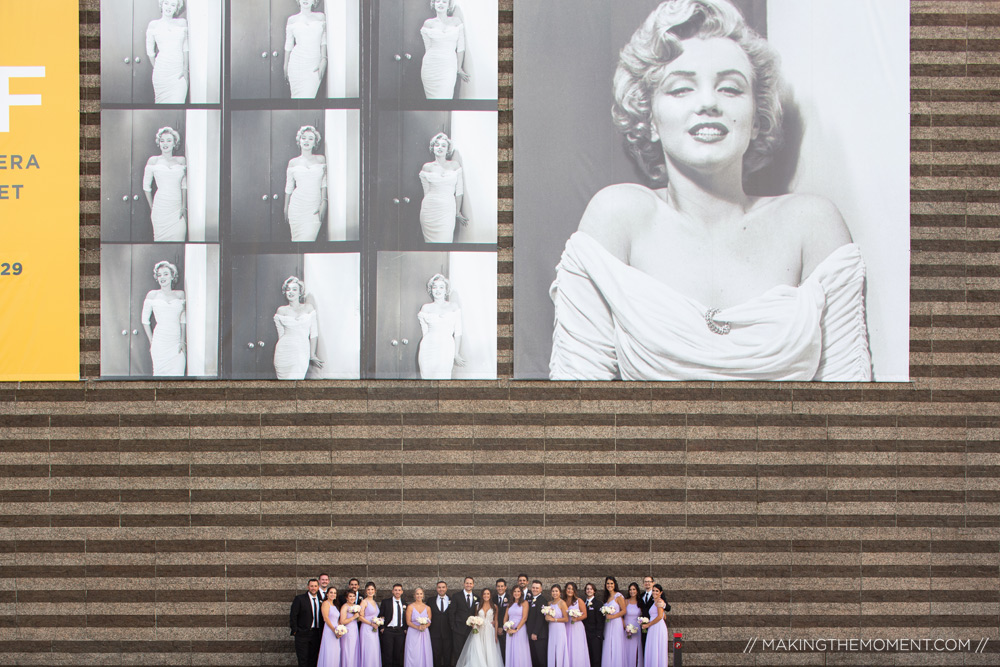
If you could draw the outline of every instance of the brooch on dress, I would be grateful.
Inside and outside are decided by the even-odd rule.
[[[729,322],[715,321],[713,317],[721,311],[717,308],[711,308],[703,315],[707,326],[710,331],[716,334],[721,335],[729,334],[731,330],[731,326]]]

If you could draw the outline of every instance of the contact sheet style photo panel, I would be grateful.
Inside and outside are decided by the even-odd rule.
[[[381,378],[496,378],[497,100],[498,2],[377,0],[102,0],[101,193],[102,377],[110,379],[230,378],[287,380]]]
[[[602,380],[907,381],[909,369],[909,3],[905,0],[622,0],[515,1],[515,156],[514,372],[522,379]]]

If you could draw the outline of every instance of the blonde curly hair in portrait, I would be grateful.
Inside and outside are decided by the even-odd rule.
[[[308,125],[300,127],[295,136],[295,142],[297,146],[300,145],[302,136],[307,132],[313,133],[315,140],[315,144],[314,149],[320,145],[321,141],[321,134],[314,126]]]
[[[613,81],[614,104],[612,110],[614,123],[625,138],[628,149],[651,180],[660,186],[666,182],[665,160],[661,146],[651,138],[651,98],[662,84],[667,74],[667,66],[683,52],[683,41],[689,39],[727,38],[737,43],[750,59],[755,110],[754,125],[756,133],[743,158],[745,175],[757,170],[769,162],[782,140],[782,113],[778,56],[768,43],[748,26],[739,10],[726,0],[666,0],[653,10],[622,50]]]
[[[434,156],[434,144],[441,139],[445,140],[448,146],[446,154],[446,159],[451,159],[454,153],[454,146],[453,142],[447,134],[443,132],[439,132],[430,139],[429,146],[429,151],[432,157]]]
[[[155,142],[158,147],[162,135],[169,134],[174,138],[175,148],[179,147],[181,138],[179,132],[168,126],[158,129],[155,136]]]
[[[183,11],[184,5],[184,0],[176,0],[177,5],[175,11],[173,15],[175,17]],[[158,7],[162,13],[163,4],[164,0],[157,0]]]
[[[172,263],[165,260],[157,262],[154,266],[153,272],[154,282],[158,279],[159,270],[164,267],[169,269],[171,273],[171,285],[173,286],[177,282],[179,275],[178,267]]]
[[[439,273],[434,275],[427,281],[426,288],[428,295],[433,297],[432,291],[435,283],[440,282],[444,284],[446,292],[445,298],[449,299],[451,295],[450,281],[442,274]]]
[[[288,287],[292,284],[297,284],[299,288],[299,303],[303,303],[306,295],[306,290],[303,281],[295,276],[289,276],[282,284],[281,292],[287,297]]]

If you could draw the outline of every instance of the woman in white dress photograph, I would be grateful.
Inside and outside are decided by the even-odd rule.
[[[811,195],[749,196],[744,189],[744,177],[766,165],[782,140],[782,114],[777,57],[769,43],[749,28],[740,12],[728,0],[668,0],[656,6],[622,50],[614,78],[613,120],[650,185],[616,184],[595,193],[563,252],[550,293],[555,306],[555,327],[549,367],[550,379],[609,380],[786,380],[871,381],[872,373],[865,317],[865,264],[837,207],[827,199]]]
[[[170,127],[162,127],[157,132],[155,138],[161,153],[150,157],[145,166],[143,178],[143,190],[149,206],[154,242],[182,242],[186,240],[187,230],[187,165],[185,156],[175,156],[174,152],[179,149],[181,137],[179,133]],[[153,191],[154,184],[156,189],[155,195]]]
[[[276,379],[299,380],[304,379],[311,365],[321,370],[323,363],[317,355],[318,335],[317,314],[313,305],[305,302],[306,292],[304,283],[298,277],[290,276],[283,283],[282,292],[288,303],[279,307],[273,318],[278,335],[273,358]]]
[[[290,89],[290,97],[294,99],[315,99],[326,71],[328,61],[326,17],[324,13],[313,11],[318,0],[294,0],[299,7],[299,12],[289,17],[286,24],[286,35],[284,47],[284,78]]]
[[[425,48],[421,66],[421,79],[427,99],[454,99],[456,92],[457,79],[467,82],[470,78],[464,69],[466,45],[465,40],[465,26],[455,0],[431,0],[430,6],[435,13],[434,17],[426,20],[420,30]]]
[[[439,132],[430,141],[429,150],[433,160],[424,164],[419,173],[419,177],[423,191],[423,197],[419,214],[419,221],[424,240],[429,243],[453,243],[457,223],[466,226],[470,223],[461,211],[464,194],[464,175],[461,160],[456,158],[454,144],[445,132]]]
[[[451,282],[442,274],[436,274],[427,281],[427,292],[433,301],[420,307],[417,317],[420,324],[422,336],[419,346],[418,361],[421,379],[451,379],[454,367],[466,365],[461,353],[462,329],[462,311],[458,304],[451,302]]]
[[[500,612],[492,600],[492,591],[488,588],[482,590],[480,596],[481,604],[477,615],[483,622],[481,627],[471,632],[458,659],[456,667],[504,667],[503,660],[497,640],[497,632]]]
[[[184,104],[187,99],[189,83],[189,44],[187,19],[176,16],[183,8],[184,0],[157,0],[162,17],[149,22],[146,32],[146,52],[148,60],[152,65],[152,80],[155,104]]]
[[[321,135],[315,127],[307,124],[298,130],[295,138],[301,154],[289,161],[286,172],[284,215],[285,221],[289,226],[292,242],[315,242],[328,208],[328,187],[326,157],[321,154],[313,154],[321,142]]]
[[[160,288],[149,291],[144,299],[141,316],[141,321],[150,345],[149,349],[154,376],[184,376],[186,371],[186,300],[184,291],[173,289],[179,278],[177,266],[168,261],[160,261],[155,264],[153,272],[154,279]]]

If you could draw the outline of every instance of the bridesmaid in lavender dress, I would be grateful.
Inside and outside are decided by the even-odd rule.
[[[406,632],[404,647],[404,667],[432,667],[433,663],[431,639],[428,631],[432,617],[431,610],[424,602],[424,592],[423,588],[417,588],[414,593],[414,601],[409,607],[409,612],[406,621],[408,628]]]
[[[668,667],[668,657],[670,646],[669,633],[665,618],[665,603],[662,599],[662,587],[658,584],[654,584],[652,593],[654,602],[650,610],[650,622],[642,625],[647,632],[644,661],[644,667]]]
[[[518,585],[511,590],[511,603],[506,612],[504,620],[504,626],[509,622],[515,623],[512,629],[507,630],[506,659],[506,667],[531,667],[531,657],[527,630],[523,629],[528,617],[528,603],[524,597],[524,590],[522,586]]]
[[[562,599],[562,590],[560,586],[555,585],[550,588],[550,601],[548,605],[552,611],[544,618],[549,624],[548,651],[547,667],[568,667],[567,632],[567,623],[568,619],[566,605]]]
[[[567,644],[569,667],[590,667],[589,651],[585,627],[583,622],[587,615],[586,602],[577,596],[577,586],[575,582],[568,582],[565,587],[566,606],[569,619],[567,630]],[[574,618],[569,614],[574,611],[580,612],[581,616]]]
[[[340,610],[336,607],[337,590],[331,586],[327,591],[325,599],[321,607],[321,612],[324,622],[324,628],[317,663],[318,667],[340,667],[341,661],[341,651],[340,638],[336,634],[336,629],[340,622]]]
[[[378,605],[375,601],[376,588],[374,582],[368,582],[365,587],[365,599],[361,602],[360,620],[363,625],[359,628],[360,636],[359,642],[361,658],[360,663],[361,667],[381,667],[381,646],[378,628],[373,621],[379,614]]]
[[[604,641],[603,640],[601,667],[624,667],[624,645],[626,640],[622,618],[625,614],[624,605],[624,599],[619,591],[617,582],[614,577],[606,577],[605,584],[604,605],[614,608],[613,612],[605,616]]]
[[[357,593],[348,589],[345,597],[346,601],[340,611],[340,622],[346,627],[347,633],[340,639],[341,655],[340,667],[360,667],[360,653],[358,624],[359,612],[351,610],[357,603]]]
[[[637,620],[641,614],[639,603],[639,585],[634,582],[628,585],[628,597],[625,605],[626,611],[624,622],[626,637],[624,644],[624,667],[643,667],[643,656],[640,624]],[[636,631],[630,635],[628,628],[630,624]]]

